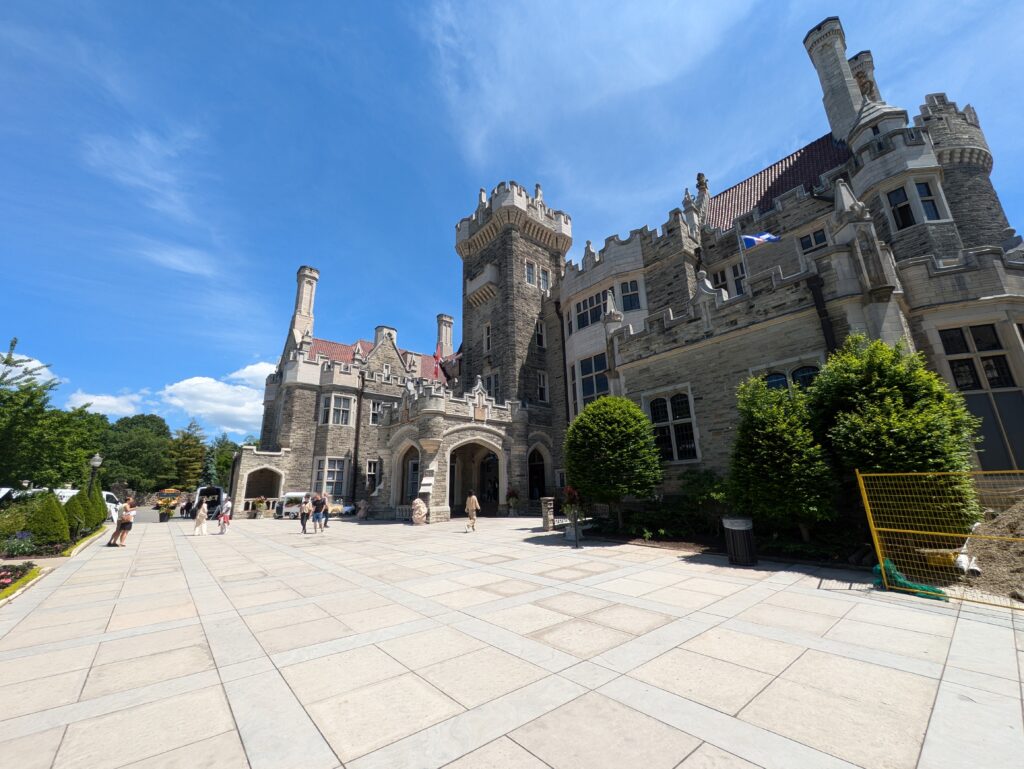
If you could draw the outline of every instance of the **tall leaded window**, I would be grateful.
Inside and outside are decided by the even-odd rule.
[[[794,384],[807,388],[814,380],[820,371],[817,366],[803,366],[793,371],[791,376]]]
[[[663,461],[687,461],[697,459],[697,445],[693,422],[693,417],[689,394],[684,391],[657,397],[648,402],[648,410],[654,429],[655,442]]]
[[[536,269],[536,265],[531,261],[526,261],[525,268],[526,282],[531,285],[534,285],[536,281],[536,277],[535,273]]]
[[[638,283],[637,279],[626,282],[622,282],[620,287],[621,293],[622,311],[624,312],[641,309]]]
[[[733,283],[736,297],[737,296],[744,294],[745,274],[745,266],[743,262],[737,262],[736,264],[732,265],[731,270],[733,278]]]
[[[537,347],[542,349],[545,348],[545,328],[542,320],[537,320],[535,328],[535,338]]]
[[[540,272],[540,282],[539,286],[541,290],[547,291],[550,286],[550,271],[541,267]]]
[[[491,374],[487,374],[484,378],[484,383],[488,396],[498,400],[500,387],[498,371]]]
[[[489,323],[484,326],[484,352],[490,352],[491,348],[491,327]]]
[[[332,501],[338,501],[343,497],[344,489],[344,470],[345,460],[341,458],[332,458],[317,458],[315,481],[315,491],[327,494]]]
[[[376,425],[381,423],[383,408],[383,401],[371,400],[370,424]]]
[[[322,396],[321,418],[320,420],[321,424],[348,425],[350,420],[351,398],[335,393]]]
[[[589,358],[579,360],[580,372],[580,388],[584,407],[598,398],[609,393],[609,386],[606,373],[607,367],[606,353],[602,353]]]
[[[983,324],[973,326],[940,330],[939,334],[957,389],[963,391],[991,389],[1014,388],[1016,384],[998,332],[994,324]]]
[[[576,303],[576,324],[577,330],[581,330],[586,327],[599,321],[604,313],[607,291],[602,291],[594,295]]]
[[[367,460],[366,467],[366,484],[367,492],[372,494],[376,490],[380,477],[379,472],[380,460]]]
[[[537,397],[540,402],[548,402],[548,384],[546,372],[537,372]]]
[[[577,381],[576,365],[574,364],[570,366],[571,378],[571,385],[573,408],[573,415],[576,416],[579,412],[578,402]]]

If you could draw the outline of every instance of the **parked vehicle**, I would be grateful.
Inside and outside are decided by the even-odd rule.
[[[330,503],[328,507],[328,512],[329,516],[333,516],[340,517],[348,515],[354,515],[356,511],[354,504],[346,504],[343,499],[339,499],[339,501]]]
[[[299,519],[301,505],[304,498],[312,493],[306,491],[289,491],[282,494],[282,501],[275,510],[274,517],[280,519],[286,518],[295,519]]]
[[[181,491],[171,488],[158,491],[154,496],[154,503],[153,510],[160,510],[160,503],[165,500],[177,500],[181,495]]]
[[[219,510],[220,507],[227,495],[225,491],[221,486],[200,486],[195,493],[193,512],[193,518],[196,511],[205,499],[207,506],[207,515],[212,519]]]
[[[119,504],[117,497],[111,491],[102,491],[101,493],[106,506],[108,515],[112,521],[116,521],[117,511]],[[59,488],[52,490],[57,497],[64,506],[70,499],[81,491],[80,489],[73,489]]]

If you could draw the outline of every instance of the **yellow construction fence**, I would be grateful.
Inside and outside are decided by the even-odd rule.
[[[941,600],[958,599],[1024,610],[1024,471],[959,472],[955,473],[856,473],[880,567],[880,586],[889,589]]]

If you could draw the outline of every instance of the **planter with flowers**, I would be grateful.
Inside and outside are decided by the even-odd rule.
[[[15,593],[39,574],[39,569],[33,562],[25,562],[18,564],[6,564],[0,565],[0,601]]]

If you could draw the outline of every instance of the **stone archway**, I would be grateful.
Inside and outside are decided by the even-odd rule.
[[[448,502],[453,517],[465,515],[465,500],[470,490],[474,490],[480,503],[482,515],[494,515],[506,510],[507,466],[505,453],[500,446],[488,440],[476,438],[468,438],[453,445],[448,452]]]
[[[253,499],[258,497],[277,498],[281,495],[283,488],[283,473],[273,468],[267,467],[262,467],[251,471],[247,474],[243,486],[244,492],[243,499]]]
[[[397,454],[397,460],[392,474],[393,482],[393,497],[395,504],[401,506],[410,505],[417,498],[423,471],[421,464],[421,455],[417,446],[410,445]]]

